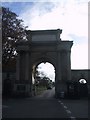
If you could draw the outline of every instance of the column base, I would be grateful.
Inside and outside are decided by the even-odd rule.
[[[67,93],[67,87],[66,83],[58,83],[60,84],[56,84],[55,89],[55,97],[58,98],[65,98]]]

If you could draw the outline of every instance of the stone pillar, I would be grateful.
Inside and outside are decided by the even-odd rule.
[[[30,73],[29,68],[29,52],[26,52],[25,56],[26,60],[25,71],[25,80],[28,81],[29,79],[29,71]]]
[[[71,80],[71,62],[70,58],[71,60],[70,55],[70,51],[68,50],[63,50],[65,51],[61,51],[61,65],[62,71],[61,69],[62,75],[62,81],[65,81],[66,82]]]
[[[16,59],[16,81],[15,79],[14,83],[15,81],[13,91],[16,95],[17,89],[17,85],[20,81],[20,53],[19,51]]]
[[[26,65],[26,52],[25,51],[21,51],[20,54],[20,80],[19,78],[20,82],[20,83],[24,83],[25,81],[25,77]]]
[[[56,68],[56,74],[55,78],[56,76],[55,85],[55,96],[58,97],[60,93],[60,89],[61,77],[61,63],[60,58],[61,60],[60,56],[60,52],[58,50],[57,55],[57,59],[56,63],[57,61]]]
[[[57,55],[57,71],[58,69],[57,73],[58,71],[57,77],[58,81],[61,81],[61,62],[60,58],[61,60],[60,56],[60,52],[58,52]]]
[[[62,92],[67,93],[67,86],[66,82],[71,80],[71,64],[70,55],[70,51],[68,50],[64,50],[60,52],[58,52],[57,57],[57,62],[56,77],[56,87],[55,85],[56,89],[55,87],[56,96],[59,97],[60,97],[60,93]]]
[[[16,61],[16,80],[18,80],[19,82],[20,76],[20,53],[19,51]]]
[[[32,81],[31,77],[32,77],[31,65],[30,62],[31,64],[30,60],[31,62],[30,55],[29,51],[28,50],[25,54],[25,69],[24,67],[25,71],[24,69],[25,73],[25,78],[26,88],[26,92],[30,97],[32,93]]]
[[[32,90],[32,68],[31,64],[30,53],[29,44],[27,44],[21,43],[17,45],[18,57],[17,56],[16,71],[16,80],[14,86],[14,90],[13,88],[15,95],[24,96],[31,96]]]
[[[17,95],[22,96],[20,95],[25,96],[32,96],[32,69],[30,55],[29,51],[20,51],[17,58],[16,74],[16,80],[14,86],[14,91],[15,95]]]
[[[32,64],[31,57],[31,53],[30,53],[26,55],[27,57],[28,64],[27,62],[28,70],[27,68],[28,74],[29,86],[30,87],[29,90],[29,92],[30,90],[29,95],[32,96]],[[29,60],[28,58],[29,56]],[[27,76],[27,73],[26,74]]]
[[[69,50],[67,51],[66,51],[67,63],[67,81],[71,81],[71,51]]]

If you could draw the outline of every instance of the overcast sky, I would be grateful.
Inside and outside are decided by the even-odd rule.
[[[64,40],[73,40],[73,46],[71,50],[71,68],[74,69],[87,69],[88,67],[88,1],[90,0],[23,0],[23,2],[20,0],[16,1],[18,0],[3,0],[2,4],[7,7],[8,7],[14,12],[22,19],[24,20],[25,25],[27,25],[29,30],[39,30],[54,29],[58,29],[58,28],[63,30],[62,32],[61,39]]]

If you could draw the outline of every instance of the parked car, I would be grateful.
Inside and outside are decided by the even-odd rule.
[[[52,87],[53,86],[49,85],[48,84],[47,89],[52,89]]]

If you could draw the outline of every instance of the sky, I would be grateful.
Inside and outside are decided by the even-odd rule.
[[[46,63],[42,63],[38,66],[38,70],[40,74],[43,70],[44,76],[48,77],[53,81],[55,81],[55,69],[53,65],[47,62]],[[40,76],[41,77],[43,77],[41,73]]]
[[[61,39],[62,41],[67,40],[73,41],[73,45],[71,51],[71,69],[86,69],[90,68],[88,66],[88,4],[89,0],[22,0],[24,1],[18,0],[3,0],[2,3],[3,6],[8,7],[19,16],[19,18],[23,19],[25,25],[28,26],[28,29],[33,30],[38,30],[57,29],[62,29]],[[45,67],[42,69],[45,70]]]

